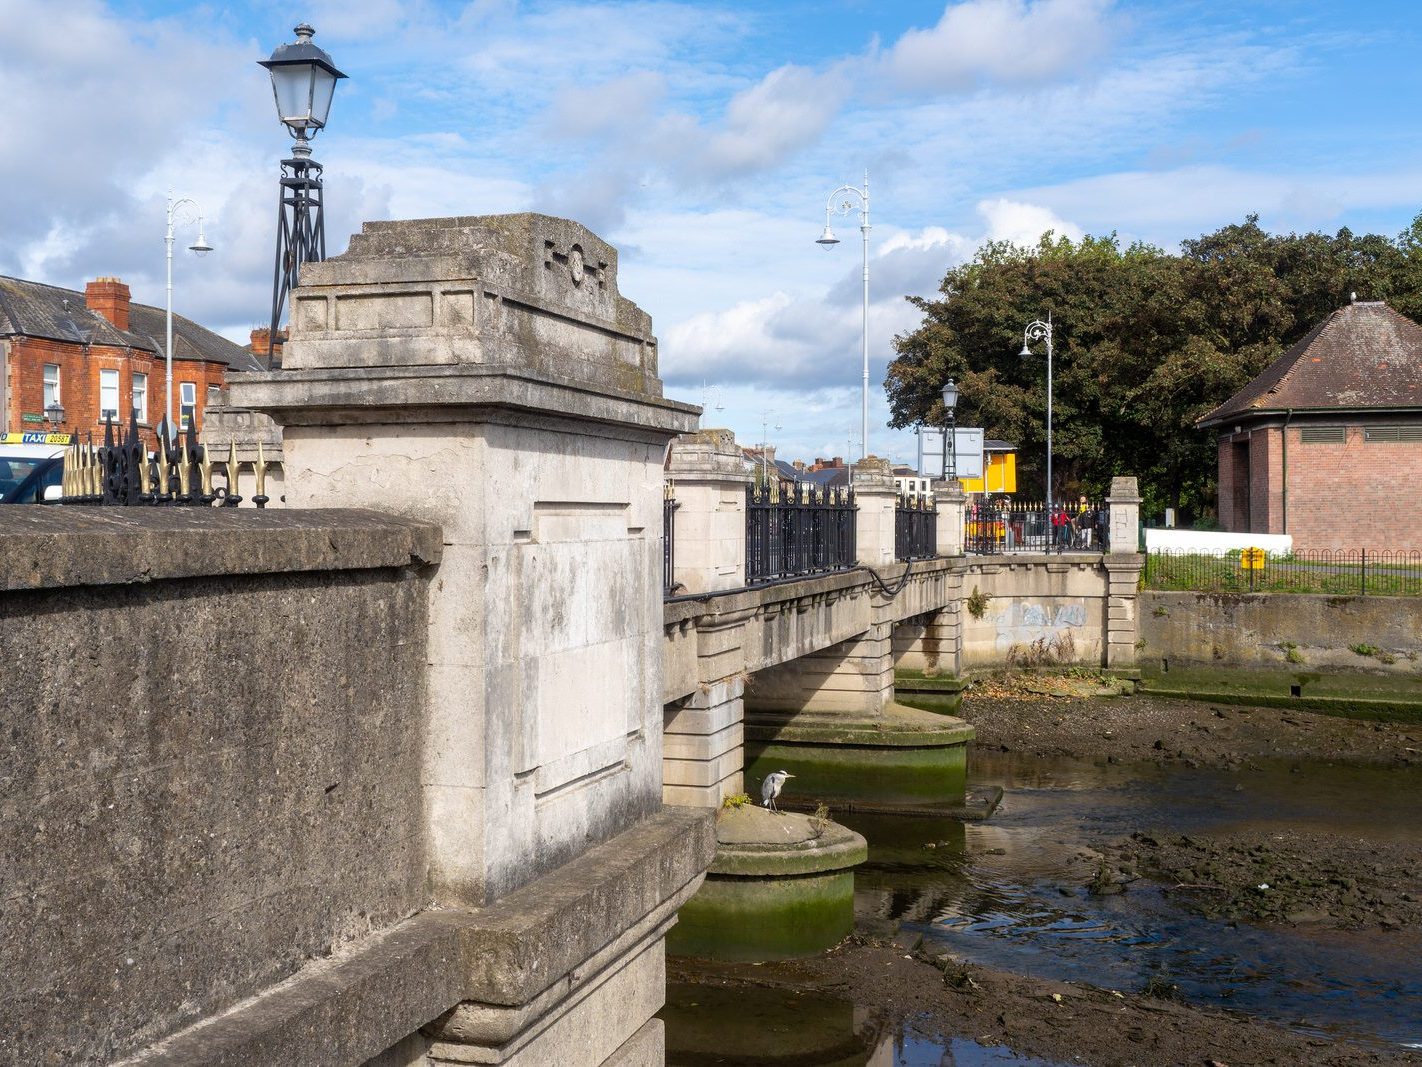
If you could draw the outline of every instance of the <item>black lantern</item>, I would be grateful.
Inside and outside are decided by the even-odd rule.
[[[44,408],[45,419],[49,424],[52,429],[57,429],[64,421],[66,412],[63,406],[57,400],[52,402]]]
[[[271,325],[269,334],[268,367],[272,365],[282,311],[289,292],[298,285],[302,264],[325,259],[322,166],[311,159],[310,137],[326,126],[336,81],[347,77],[334,66],[328,53],[310,42],[315,30],[303,23],[295,28],[297,41],[279,46],[267,61],[258,61],[270,74],[279,118],[295,139],[291,158],[282,161]]]
[[[297,41],[278,46],[267,61],[258,61],[270,73],[279,119],[299,142],[306,140],[308,130],[312,135],[326,125],[336,83],[347,76],[335,67],[328,53],[311,42],[315,30],[309,25],[304,23],[295,27]]]

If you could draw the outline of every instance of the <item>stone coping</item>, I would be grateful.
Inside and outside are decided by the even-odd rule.
[[[828,712],[806,712],[792,713],[748,710],[745,717],[744,734],[747,740],[832,744],[861,747],[908,748],[937,748],[962,744],[975,738],[975,727],[961,719],[892,703],[878,716]]]
[[[851,592],[874,587],[865,565],[858,565],[848,570],[784,580],[757,586],[689,595],[664,603],[665,624],[669,626],[700,617],[752,612],[768,604],[822,594]],[[913,561],[914,577],[926,577],[950,572],[962,567],[964,556],[956,556]],[[909,563],[895,563],[873,569],[890,586],[901,577]]]
[[[0,556],[0,590],[25,590],[136,583],[196,577],[401,567],[440,561],[443,535],[437,525],[363,509],[280,509],[15,505],[0,507],[0,538],[6,549]]]
[[[676,906],[698,885],[717,848],[711,810],[667,807],[627,831],[482,909],[428,909],[366,940],[347,954],[310,964],[292,978],[218,1016],[184,1030],[123,1063],[123,1067],[250,1067],[254,1064],[301,1064],[305,1067],[336,1067],[365,1061],[464,1001],[518,1007],[556,986],[570,988],[589,977],[581,967],[660,907]]]
[[[335,411],[350,422],[448,422],[458,417],[459,409],[502,408],[556,413],[564,417],[647,428],[677,434],[696,429],[699,407],[648,393],[543,373],[524,367],[481,364],[455,364],[308,369],[245,373],[233,378],[229,389],[233,405],[270,414],[282,425],[328,425]]]
[[[787,812],[775,812],[748,804],[739,808],[722,810],[717,821],[718,846],[715,860],[708,873],[712,875],[748,877],[789,876],[839,870],[858,865],[868,859],[867,843],[861,835],[835,822]]]

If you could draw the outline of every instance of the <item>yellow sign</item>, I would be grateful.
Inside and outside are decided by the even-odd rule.
[[[988,465],[986,490],[991,494],[1010,494],[1016,492],[1016,457],[1014,452],[991,452],[986,455]],[[965,492],[980,493],[984,491],[984,478],[959,478],[960,482]]]
[[[71,444],[73,440],[73,435],[69,433],[57,433],[41,431],[31,432],[7,432],[0,436],[0,444],[11,445],[23,444],[28,445],[53,445],[62,446]]]
[[[1265,564],[1265,552],[1262,548],[1253,547],[1242,549],[1239,563],[1240,569],[1253,570],[1263,569]]]

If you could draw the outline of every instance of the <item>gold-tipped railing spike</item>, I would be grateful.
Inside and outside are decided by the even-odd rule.
[[[254,464],[255,482],[256,491],[253,496],[253,501],[258,508],[264,508],[269,499],[265,493],[266,463],[262,443],[257,441],[257,456]]]
[[[140,492],[143,497],[151,499],[153,490],[152,475],[147,449],[142,444],[141,439],[138,443],[140,451],[139,476]]]
[[[88,455],[87,459],[88,471],[88,495],[98,497],[102,495],[102,470],[98,460],[98,456],[94,447],[91,443],[87,448]]]
[[[168,468],[169,464],[166,433],[160,433],[158,437],[158,456],[157,463],[158,483],[156,487],[156,494],[160,499],[165,498],[169,495],[170,487]]]
[[[180,447],[177,458],[180,497],[185,499],[190,497],[191,470],[186,449]]]
[[[237,459],[235,440],[229,443],[229,454],[226,464],[227,486],[227,495],[229,499],[239,499],[240,466]]]
[[[200,478],[200,492],[205,501],[210,502],[214,496],[212,486],[212,464],[206,447],[201,447],[198,467]]]

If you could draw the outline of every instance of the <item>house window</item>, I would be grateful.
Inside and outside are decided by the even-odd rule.
[[[1371,427],[1365,428],[1364,435],[1365,442],[1372,443],[1387,443],[1422,442],[1422,426],[1411,425],[1405,426]]]
[[[52,405],[60,403],[60,366],[52,364],[45,364],[43,368],[43,405],[46,409]]]
[[[140,423],[148,423],[147,403],[148,374],[135,373],[132,378],[132,406]]]
[[[196,396],[196,384],[192,382],[180,382],[180,428],[186,431],[190,420],[195,414]]]
[[[120,388],[119,371],[115,369],[100,369],[100,421],[111,418],[117,422],[119,417],[119,398]]]
[[[1314,427],[1301,427],[1300,432],[1300,442],[1306,444],[1342,444],[1346,442],[1346,428],[1342,426],[1316,426]]]

